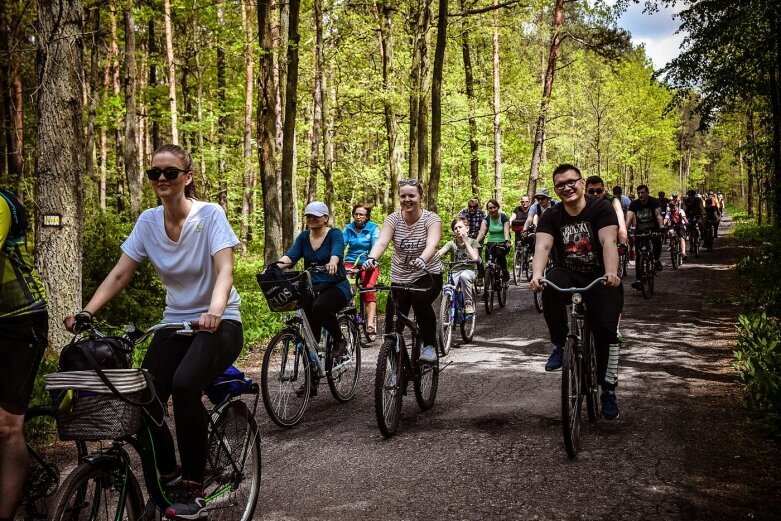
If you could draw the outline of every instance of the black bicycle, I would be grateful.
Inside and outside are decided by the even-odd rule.
[[[362,295],[357,290],[360,286],[360,281],[364,270],[361,269],[361,259],[365,255],[361,254],[354,261],[351,268],[346,269],[347,274],[353,276],[355,280],[354,285],[358,302],[357,311],[355,315],[355,321],[357,326],[361,328],[368,343],[372,343],[376,338],[378,329],[378,317],[376,312],[374,318],[371,322],[368,321],[365,308],[366,306]]]
[[[519,285],[521,280],[521,275],[523,275],[528,283],[531,279],[531,269],[532,255],[531,244],[535,234],[534,232],[525,232],[521,239],[516,242],[516,246],[513,264],[513,281],[515,285]]]
[[[409,381],[413,382],[415,398],[421,410],[426,411],[434,405],[440,372],[438,354],[436,362],[423,362],[419,358],[423,343],[418,325],[407,316],[399,312],[398,306],[394,306],[394,312],[390,327],[390,332],[383,335],[384,340],[379,352],[375,377],[375,412],[379,430],[385,438],[391,437],[396,431],[400,420],[403,396],[406,395]],[[425,292],[427,289],[408,284],[394,284],[390,285],[375,285],[374,291],[389,291],[389,300],[394,298],[395,292]],[[407,344],[403,334],[404,327],[409,328],[411,335],[411,353],[407,348]]]
[[[702,216],[696,215],[690,219],[689,228],[690,251],[695,257],[699,257],[701,234],[701,228],[703,224]]]
[[[601,276],[582,288],[561,288],[546,279],[541,280],[541,285],[548,286],[557,291],[571,294],[569,333],[564,348],[561,389],[562,422],[564,443],[567,455],[571,458],[575,458],[580,450],[581,418],[582,403],[585,396],[589,421],[596,422],[599,417],[599,386],[597,380],[597,371],[596,352],[593,334],[587,320],[586,307],[582,294],[588,291],[598,284],[606,281],[606,276]]]
[[[501,254],[506,254],[506,250],[505,243],[488,243],[486,251],[485,276],[483,299],[487,315],[494,311],[494,300],[496,299],[500,307],[504,307],[506,303],[506,298],[508,286],[504,281],[502,271],[499,266],[497,260],[497,256]]]
[[[637,280],[641,282],[641,290],[644,298],[649,299],[654,293],[654,283],[656,272],[654,259],[652,239],[656,235],[655,232],[650,232],[640,233],[636,232],[634,235],[636,252],[636,274]]]
[[[671,264],[673,269],[676,269],[683,264],[683,253],[680,248],[680,240],[679,236],[677,232],[677,226],[673,226],[667,230],[672,231],[672,235],[670,235],[670,248]]]

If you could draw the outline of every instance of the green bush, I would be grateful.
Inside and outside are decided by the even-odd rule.
[[[781,433],[781,321],[764,313],[747,315],[739,315],[739,336],[736,348],[734,352],[735,360],[734,364],[747,388],[749,403],[764,416],[771,431],[776,434]]]

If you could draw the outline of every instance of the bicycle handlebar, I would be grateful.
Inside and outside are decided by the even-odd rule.
[[[542,285],[549,286],[556,290],[560,292],[571,293],[583,293],[590,290],[599,283],[607,281],[607,275],[603,275],[593,281],[585,287],[581,288],[574,287],[566,288],[562,288],[547,279],[543,278],[539,281]]]

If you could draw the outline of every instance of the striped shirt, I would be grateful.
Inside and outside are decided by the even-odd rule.
[[[410,263],[421,256],[426,246],[427,232],[430,226],[437,222],[441,223],[441,219],[436,214],[424,209],[420,218],[413,225],[408,225],[404,220],[400,211],[390,214],[385,220],[384,225],[390,226],[394,231],[393,237],[394,249],[391,266],[391,281],[394,283],[409,284],[424,276],[424,272],[411,267]],[[437,253],[426,265],[426,271],[436,274],[442,273],[441,257]]]

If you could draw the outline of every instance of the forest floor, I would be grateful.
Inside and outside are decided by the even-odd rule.
[[[737,286],[734,264],[745,252],[726,232],[730,222],[726,218],[714,249],[673,271],[665,255],[665,270],[657,277],[656,294],[647,301],[625,281],[625,305],[621,329],[627,341],[621,353],[618,395],[622,416],[614,421],[584,422],[581,454],[573,461],[564,453],[560,415],[560,372],[547,373],[542,369],[550,349],[542,315],[536,313],[528,288],[510,286],[507,307],[488,316],[480,309],[474,343],[455,346],[448,358],[452,363],[441,374],[435,407],[421,414],[411,392],[405,399],[399,433],[386,441],[377,430],[374,411],[373,384],[378,342],[364,350],[360,388],[354,400],[342,406],[332,399],[324,382],[299,426],[285,431],[272,424],[261,405],[257,415],[263,437],[263,485],[256,518],[269,520],[338,519],[414,520],[428,519],[781,519],[781,446],[769,438],[746,408],[731,356],[736,336]],[[247,371],[259,380],[258,367]]]

